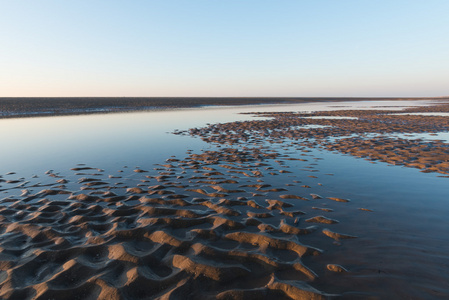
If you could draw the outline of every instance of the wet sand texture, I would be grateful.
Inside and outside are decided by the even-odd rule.
[[[424,132],[448,131],[448,120],[439,117],[429,119],[415,116],[390,116],[384,111],[343,111],[325,113],[337,116],[357,116],[355,120],[321,119],[307,119],[296,113],[262,113],[272,119],[211,125],[205,128],[196,128],[176,134],[190,134],[216,145],[220,149],[188,154],[184,159],[171,158],[154,169],[127,168],[109,176],[104,170],[85,166],[76,166],[68,176],[49,170],[43,177],[21,178],[12,172],[0,177],[0,189],[7,197],[0,200],[0,297],[6,299],[283,299],[368,298],[377,295],[363,291],[361,286],[354,286],[352,290],[340,289],[341,293],[330,293],[321,283],[317,289],[318,275],[326,271],[342,278],[338,283],[351,281],[352,268],[326,260],[326,253],[314,244],[349,245],[358,238],[350,232],[340,232],[337,227],[346,221],[331,216],[341,210],[347,215],[372,214],[368,208],[358,209],[357,200],[327,193],[318,181],[321,175],[308,148],[316,147],[344,152],[348,144],[337,138],[354,134],[358,136],[344,139],[361,145],[360,138],[367,133]],[[381,137],[365,137],[368,151],[363,153],[370,159],[386,159],[412,167],[413,155],[426,162],[422,170],[447,174],[447,144],[440,142],[398,140]],[[287,161],[300,164],[300,169],[288,168]],[[303,125],[320,125],[333,126],[303,129]],[[291,156],[280,149],[296,149]],[[401,152],[395,153],[396,145],[403,142]],[[448,105],[433,109],[448,111]],[[352,248],[348,245],[346,255],[351,255]],[[357,156],[360,150],[348,152]],[[393,148],[386,151],[384,145],[389,145]]]
[[[429,116],[407,115],[406,112],[449,112],[449,105],[445,104],[430,107],[405,109],[399,116],[397,111],[379,110],[350,110],[319,112],[305,114],[290,112],[250,113],[270,119],[218,124],[214,124],[204,128],[177,132],[177,134],[189,134],[193,136],[199,136],[207,142],[219,144],[237,145],[241,144],[262,145],[266,142],[273,143],[285,143],[291,145],[300,144],[312,148],[319,148],[365,158],[374,161],[380,161],[395,165],[418,168],[423,172],[436,172],[449,175],[449,147],[446,142],[439,140],[425,140],[417,138],[407,139],[393,136],[397,134],[418,134],[427,133],[432,134],[449,131],[449,118],[445,116]],[[354,119],[332,119],[308,118],[312,117],[349,117]],[[334,201],[346,201],[335,198]]]
[[[321,234],[318,227],[297,220],[304,212],[293,209],[293,203],[309,204],[301,196],[293,197],[289,190],[263,183],[263,170],[278,154],[257,149],[239,150],[227,148],[218,151],[206,151],[201,154],[192,154],[182,160],[173,160],[153,171],[140,172],[128,171],[135,182],[142,182],[137,186],[126,185],[126,176],[108,176],[100,169],[85,167],[72,168],[73,176],[65,178],[50,171],[47,176],[55,182],[44,186],[20,179],[29,192],[19,196],[3,199],[0,209],[2,234],[0,248],[1,274],[0,297],[12,299],[49,299],[53,298],[76,299],[80,297],[84,299],[217,299],[269,298],[282,299],[326,299],[334,296],[313,288],[312,284],[318,275],[302,261],[307,257],[323,255],[321,250],[301,242],[303,236]],[[270,198],[250,198],[256,192],[268,194]],[[9,183],[9,193],[19,189],[15,184]],[[317,215],[316,220],[332,220]]]

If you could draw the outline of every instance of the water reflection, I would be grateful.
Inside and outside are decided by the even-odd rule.
[[[425,116],[438,116],[449,117],[449,113],[447,112],[419,112],[415,113],[401,113],[389,114],[392,115],[408,115]]]
[[[406,134],[393,134],[392,136],[404,139],[409,139],[413,140],[420,139],[428,141],[432,141],[437,140],[447,143],[449,142],[449,132],[439,132],[437,133],[426,133]]]
[[[25,175],[42,172],[48,169],[65,170],[80,162],[105,168],[118,168],[124,165],[141,165],[150,166],[172,155],[179,156],[184,154],[187,149],[198,151],[203,148],[211,147],[200,140],[188,137],[169,134],[177,129],[183,130],[194,127],[200,127],[210,123],[241,121],[255,118],[251,115],[238,114],[242,112],[295,111],[305,112],[348,109],[371,109],[372,105],[400,109],[406,106],[430,105],[431,101],[369,101],[351,102],[340,102],[311,103],[280,105],[255,105],[231,107],[212,107],[194,108],[165,111],[69,116],[8,119],[0,119],[0,137],[2,144],[0,163],[0,174],[12,171],[21,172]]]
[[[316,200],[317,206],[322,205],[333,208],[332,217],[346,221],[331,226],[337,231],[354,234],[360,237],[342,246],[337,246],[324,239],[320,234],[301,237],[304,242],[325,249],[324,262],[335,262],[354,268],[348,290],[353,290],[358,278],[362,284],[365,276],[354,262],[363,262],[365,268],[391,270],[397,274],[395,281],[408,283],[417,276],[407,274],[423,274],[430,271],[426,278],[436,278],[430,287],[438,286],[438,280],[447,279],[444,272],[440,272],[440,258],[447,258],[449,245],[445,239],[448,235],[447,178],[439,178],[437,174],[420,173],[417,169],[389,166],[385,163],[372,163],[352,156],[315,149],[305,153],[291,149],[285,150],[285,145],[277,144],[269,147],[278,147],[279,152],[290,151],[308,161],[288,160],[284,163],[292,170],[299,170],[310,165],[318,171],[314,173],[298,172],[298,184],[289,188],[300,193],[306,193],[301,185],[309,186],[324,197],[337,195],[351,200],[349,204],[330,203],[324,199]],[[173,111],[43,118],[0,120],[0,137],[3,141],[1,161],[2,174],[11,171],[18,171],[23,177],[28,172],[43,173],[47,168],[63,172],[79,162],[105,169],[118,169],[125,165],[132,167],[151,168],[154,163],[160,163],[172,155],[184,157],[187,149],[192,149],[196,152],[212,147],[200,139],[170,134],[173,130],[204,126],[208,123],[224,122],[249,119],[253,116],[236,114],[242,111],[272,111],[303,110],[305,106],[252,107],[192,109]],[[288,182],[293,182],[295,172],[285,176],[273,176],[266,180],[274,186],[283,186]],[[366,207],[375,211],[371,214],[359,215],[358,207]],[[381,287],[392,279],[376,273]],[[423,257],[425,261],[413,265],[413,272],[409,272],[409,263]],[[391,254],[391,249],[406,247],[406,251]],[[320,277],[326,276],[322,267]],[[398,267],[398,262],[405,264]]]
[[[304,117],[302,118],[311,119],[325,119],[346,120],[352,120],[359,119],[356,117],[338,116],[313,116],[309,117]]]

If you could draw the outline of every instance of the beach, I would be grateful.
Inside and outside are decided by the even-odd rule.
[[[448,234],[447,184],[449,179],[449,143],[446,136],[449,131],[449,105],[446,99],[423,99],[430,102],[421,106],[408,105],[401,110],[378,106],[360,110],[330,98],[325,101],[340,109],[316,111],[262,111],[256,106],[250,108],[238,119],[185,128],[180,121],[169,134],[174,141],[170,148],[179,148],[176,155],[167,150],[157,154],[156,164],[143,161],[138,165],[104,165],[74,161],[74,156],[65,159],[71,168],[52,169],[22,176],[13,169],[0,175],[0,297],[7,299],[399,299],[445,299],[449,293]],[[7,118],[50,114],[59,115],[97,112],[102,109],[112,112],[121,110],[109,102],[103,106],[96,104],[86,111],[84,104],[66,110],[31,107],[29,103],[18,108],[9,105]],[[141,133],[127,142],[133,147],[142,147],[147,138]],[[146,103],[122,110],[142,110],[154,106]],[[305,99],[284,100],[284,104],[302,104]],[[211,105],[208,101],[199,100],[186,106]],[[233,99],[219,102],[222,106],[235,104]],[[273,103],[271,99],[244,103]],[[85,149],[96,143],[81,143]],[[180,145],[192,140],[193,146]],[[169,108],[181,106],[174,101]],[[157,115],[134,115],[149,118]]]
[[[395,101],[418,100],[441,100],[448,99],[443,97],[414,98],[372,97],[374,98],[323,97],[319,98],[315,97],[24,97],[20,98],[14,97],[0,97],[0,118],[34,117],[40,116],[100,114],[119,112],[147,111],[162,110],[172,110],[178,108],[191,108],[209,106],[236,106],[270,104],[278,104],[319,103],[350,101]]]

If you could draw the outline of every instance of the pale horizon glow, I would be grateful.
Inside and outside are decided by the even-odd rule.
[[[0,97],[426,97],[449,96],[449,39],[449,0],[350,1],[346,0],[300,1],[237,0],[217,1],[203,0],[181,1],[76,1],[32,0],[14,1],[0,0]]]

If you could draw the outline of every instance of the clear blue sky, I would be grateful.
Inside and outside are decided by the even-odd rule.
[[[0,0],[0,96],[174,96],[349,96],[434,96],[449,95],[449,0],[302,0],[283,1],[279,0],[230,0],[90,1]]]

